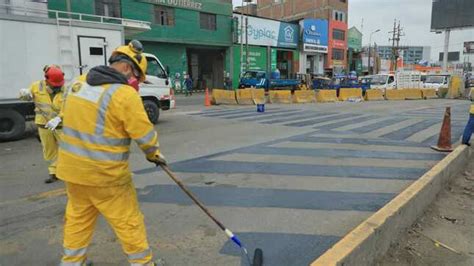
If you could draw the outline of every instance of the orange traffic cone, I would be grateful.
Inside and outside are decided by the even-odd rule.
[[[449,152],[453,151],[453,149],[451,143],[451,111],[450,107],[446,107],[446,112],[445,110],[444,118],[439,137],[438,144],[435,146],[431,146],[431,148],[437,151],[444,152]]]
[[[209,91],[207,87],[205,90],[205,101],[204,105],[207,107],[211,106],[210,96],[209,95]]]

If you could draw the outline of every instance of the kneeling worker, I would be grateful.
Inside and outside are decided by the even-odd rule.
[[[80,77],[67,89],[63,113],[63,136],[59,151],[57,174],[58,178],[65,181],[68,198],[65,215],[64,236],[64,250],[61,265],[83,265],[86,260],[87,250],[92,238],[98,215],[102,214],[114,230],[131,265],[156,265],[152,260],[152,252],[148,244],[144,220],[139,205],[128,162],[131,140],[135,141],[146,155],[147,160],[158,165],[166,163],[159,149],[158,136],[148,118],[139,95],[129,84],[138,84],[137,80],[143,82],[146,77],[147,62],[140,42],[133,40],[129,45],[116,48],[109,60],[110,66],[100,66],[92,68],[88,74]]]

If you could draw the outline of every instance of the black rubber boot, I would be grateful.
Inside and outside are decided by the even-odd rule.
[[[50,174],[49,178],[44,181],[45,183],[50,184],[48,183],[53,183],[57,181],[58,181],[58,179],[55,174]]]

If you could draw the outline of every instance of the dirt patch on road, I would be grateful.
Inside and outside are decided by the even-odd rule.
[[[436,199],[410,229],[405,232],[396,243],[394,243],[384,257],[376,262],[376,265],[464,265],[469,266],[474,265],[474,160],[471,155],[470,161],[466,169],[456,176],[452,180],[440,193]]]

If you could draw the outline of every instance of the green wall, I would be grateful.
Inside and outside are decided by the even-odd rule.
[[[169,44],[165,43],[149,42],[143,42],[145,52],[153,54],[159,58],[165,68],[168,66],[170,71],[169,75],[173,78],[175,73],[179,72],[182,76],[183,71],[187,71],[187,65],[186,46],[184,45]]]
[[[187,9],[175,8],[174,11],[175,21],[175,25],[171,26],[167,26],[152,24],[152,30],[137,35],[134,37],[140,40],[181,43],[191,43],[201,45],[224,46],[230,46],[232,43],[232,38],[231,27],[232,21],[230,15],[216,15],[217,31],[205,30],[200,28],[200,13],[196,11]],[[124,0],[123,16],[128,18],[146,20],[153,23],[152,13],[153,14],[154,5],[148,4],[140,4],[139,8],[136,7],[137,3],[133,4],[134,8],[126,8],[125,3],[132,1],[133,0]]]
[[[267,65],[268,59],[267,48],[265,47],[253,46],[249,46],[249,60],[250,58],[249,70],[258,70],[267,71]],[[233,47],[233,53],[234,57],[233,62],[233,67],[232,84],[234,88],[237,88],[239,83],[240,75],[240,45],[236,44]],[[243,61],[246,62],[246,58],[245,45],[244,47],[244,54]],[[244,72],[245,70],[245,64],[244,66]]]
[[[215,31],[200,29],[200,12],[196,10],[174,7],[175,25],[171,26],[165,26],[153,24],[151,30],[132,37],[144,41],[153,41],[177,43],[190,43],[200,45],[223,46],[232,46],[232,4],[215,0],[194,0],[201,3],[204,12],[216,14],[216,22],[217,28]],[[123,18],[147,21],[153,23],[154,11],[154,5],[140,0],[121,0],[121,12]],[[72,12],[87,14],[95,14],[95,0],[71,0],[71,6]],[[48,0],[48,9],[66,11],[66,0]],[[150,2],[161,2],[161,0],[153,0]],[[91,17],[86,19],[93,20]]]
[[[93,0],[71,0],[71,12],[89,14],[95,14],[95,1]],[[48,9],[64,11],[67,11],[66,2],[66,0],[48,0]]]
[[[195,7],[184,7],[175,1],[173,5],[169,0],[134,0],[137,2],[142,2],[161,5],[178,8],[180,7],[184,9],[188,9],[193,10],[215,14],[226,15],[232,14],[232,5],[229,1],[223,0],[193,0]]]

